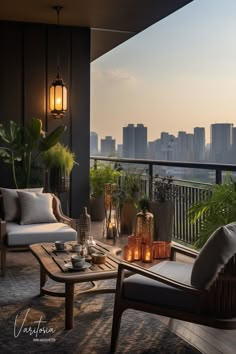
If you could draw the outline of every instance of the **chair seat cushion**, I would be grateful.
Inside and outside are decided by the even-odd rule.
[[[7,238],[7,242],[9,246],[17,246],[28,245],[37,243],[50,242],[55,242],[56,240],[67,241],[72,241],[76,240],[77,236],[76,231],[69,226],[63,223],[48,223],[25,225],[20,225],[17,223],[11,222],[6,223]]]
[[[190,311],[195,312],[200,305],[200,299],[196,296],[173,287],[137,274],[124,280],[124,296],[129,299],[166,307]],[[192,264],[188,264],[170,261],[164,261],[150,268],[151,271],[188,285],[190,285],[190,281],[192,269]]]

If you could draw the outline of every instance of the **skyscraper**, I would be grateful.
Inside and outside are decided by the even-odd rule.
[[[115,146],[116,142],[115,139],[112,139],[112,136],[106,136],[105,139],[101,139],[101,155],[104,156],[114,156],[116,151],[115,150]]]
[[[128,126],[127,127],[123,127],[123,157],[130,158],[146,158],[147,156],[147,128],[142,124],[137,124],[137,127],[134,126],[134,124],[128,124]]]
[[[139,158],[142,159],[147,158],[147,127],[143,127],[145,126],[142,124],[137,124],[137,128],[136,126],[135,131],[134,150],[135,158]]]
[[[134,124],[128,124],[128,126],[127,127],[123,127],[123,157],[128,158],[134,158],[134,149],[135,131]]]
[[[195,127],[194,130],[194,135],[193,139],[194,147],[194,160],[197,161],[204,161],[205,157],[205,128],[201,127]]]
[[[90,132],[90,154],[93,155],[97,155],[98,153],[98,134],[95,132]]]
[[[229,162],[230,156],[229,158],[230,147],[231,149],[232,135],[232,127],[233,125],[229,123],[216,123],[211,125],[211,160],[215,162],[221,163],[225,163]]]

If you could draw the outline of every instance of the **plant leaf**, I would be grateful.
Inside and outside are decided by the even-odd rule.
[[[58,143],[62,135],[66,129],[66,127],[65,125],[61,125],[54,130],[48,135],[44,138],[42,138],[39,144],[39,152],[46,151]]]

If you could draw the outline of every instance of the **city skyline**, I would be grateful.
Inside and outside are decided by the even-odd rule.
[[[210,142],[210,132],[209,128],[211,124],[220,122],[236,124],[236,106],[235,102],[236,90],[236,65],[236,43],[233,35],[236,30],[236,23],[235,19],[236,7],[236,0],[228,0],[227,3],[220,0],[199,0],[193,2],[134,37],[92,63],[91,68],[91,130],[98,132],[100,136],[115,136],[119,144],[122,140],[122,132],[118,126],[126,126],[131,120],[135,125],[141,122],[149,127],[148,141],[152,141],[162,130],[176,135],[178,131],[185,130],[191,132],[195,126],[202,126],[206,128],[206,142]]]

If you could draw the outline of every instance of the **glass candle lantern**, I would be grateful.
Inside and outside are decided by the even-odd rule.
[[[154,229],[154,218],[153,214],[149,212],[144,209],[143,211],[139,212],[136,216],[136,222],[135,233],[137,237],[142,237],[142,241],[145,243],[150,243],[153,241]]]
[[[127,245],[125,246],[124,247],[124,260],[129,261],[129,262],[133,261],[133,247],[132,247],[128,245]]]
[[[134,242],[133,255],[133,259],[136,260],[140,260],[141,258],[142,242],[142,238],[140,237],[135,237]]]
[[[142,247],[142,261],[145,262],[152,262],[153,256],[153,252],[152,245],[150,244],[143,244]]]
[[[105,185],[105,196],[104,200],[105,204],[105,228],[104,233],[106,237],[106,238],[110,239],[114,238],[115,240],[119,235],[119,223],[120,225],[119,216],[119,210],[116,196],[118,187],[117,184],[114,184],[108,183],[106,184]]]
[[[171,244],[170,242],[162,241],[157,241],[153,242],[153,257],[154,259],[161,258],[169,258],[170,256]]]

